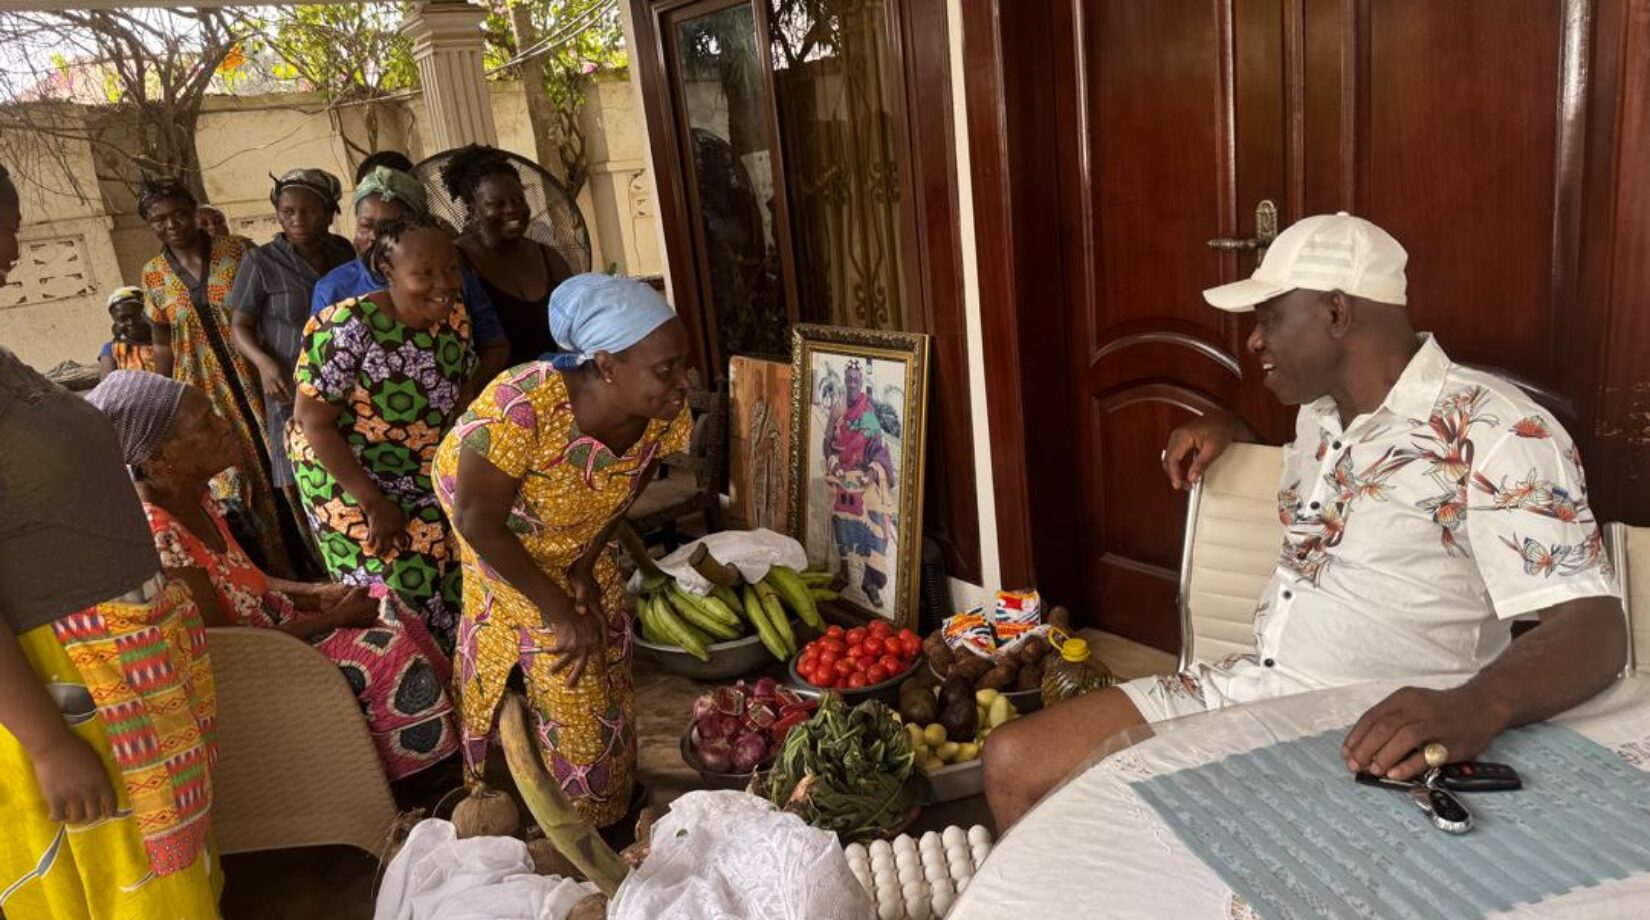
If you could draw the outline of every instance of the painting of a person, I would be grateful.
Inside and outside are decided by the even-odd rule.
[[[828,487],[831,493],[830,532],[838,554],[841,580],[853,584],[850,559],[861,562],[860,588],[872,607],[883,608],[882,590],[887,586],[892,547],[897,525],[892,488],[896,481],[894,460],[887,443],[884,426],[865,381],[865,373],[858,361],[850,361],[843,373],[843,391],[831,409],[822,447]]]

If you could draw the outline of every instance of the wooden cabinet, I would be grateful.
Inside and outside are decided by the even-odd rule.
[[[1455,360],[1502,370],[1544,397],[1583,447],[1601,519],[1650,520],[1650,499],[1640,478],[1650,456],[1643,414],[1650,400],[1642,354],[1650,350],[1650,250],[1650,6],[1621,0],[982,0],[965,4],[965,52],[980,239],[1006,243],[980,252],[1004,580],[1033,580],[1056,598],[1081,598],[1094,624],[1167,649],[1178,644],[1173,606],[1184,506],[1158,472],[1158,454],[1171,428],[1214,405],[1237,411],[1273,440],[1289,435],[1293,412],[1271,399],[1242,343],[1250,321],[1205,307],[1199,291],[1253,271],[1254,255],[1210,248],[1210,239],[1252,236],[1257,204],[1275,202],[1283,225],[1308,214],[1348,209],[1387,228],[1409,249],[1410,305],[1417,327],[1434,332]]]

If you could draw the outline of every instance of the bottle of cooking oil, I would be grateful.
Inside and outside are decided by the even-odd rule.
[[[1115,683],[1115,678],[1103,662],[1092,656],[1086,639],[1071,636],[1056,628],[1051,628],[1048,639],[1058,651],[1046,668],[1042,684],[1042,698],[1045,707],[1091,692],[1103,689]]]

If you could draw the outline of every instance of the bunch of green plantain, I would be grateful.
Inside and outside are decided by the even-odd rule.
[[[810,628],[824,628],[817,606],[820,601],[835,599],[837,595],[828,589],[832,576],[823,572],[801,572],[781,566],[773,566],[762,580],[753,584],[738,578],[727,584],[712,578],[713,590],[702,598],[688,591],[662,572],[645,577],[635,606],[643,640],[653,644],[678,646],[702,661],[708,661],[711,645],[738,639],[754,632],[769,651],[779,660],[787,660],[797,653],[797,641],[790,622],[793,614]]]

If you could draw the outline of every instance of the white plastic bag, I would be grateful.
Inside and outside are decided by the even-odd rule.
[[[804,547],[793,538],[765,529],[751,531],[726,531],[715,533],[685,545],[657,562],[658,567],[676,579],[682,588],[698,596],[705,596],[710,592],[712,585],[688,565],[688,560],[697,546],[703,544],[717,561],[737,568],[746,582],[754,583],[763,580],[772,565],[781,565],[800,571],[807,567],[808,561]],[[631,593],[639,593],[642,579],[640,572],[633,574],[628,587]]]
[[[834,833],[810,827],[797,816],[779,811],[762,798],[738,791],[698,791],[682,796],[652,829],[651,856],[623,883],[609,909],[609,920],[725,920],[738,917],[765,920],[875,920],[874,905],[853,874]]]
[[[561,877],[536,875],[525,843],[512,837],[475,837],[459,840],[451,822],[430,818],[415,826],[399,853],[389,864],[377,899],[374,920],[563,920],[579,901],[598,890],[592,885]]]

